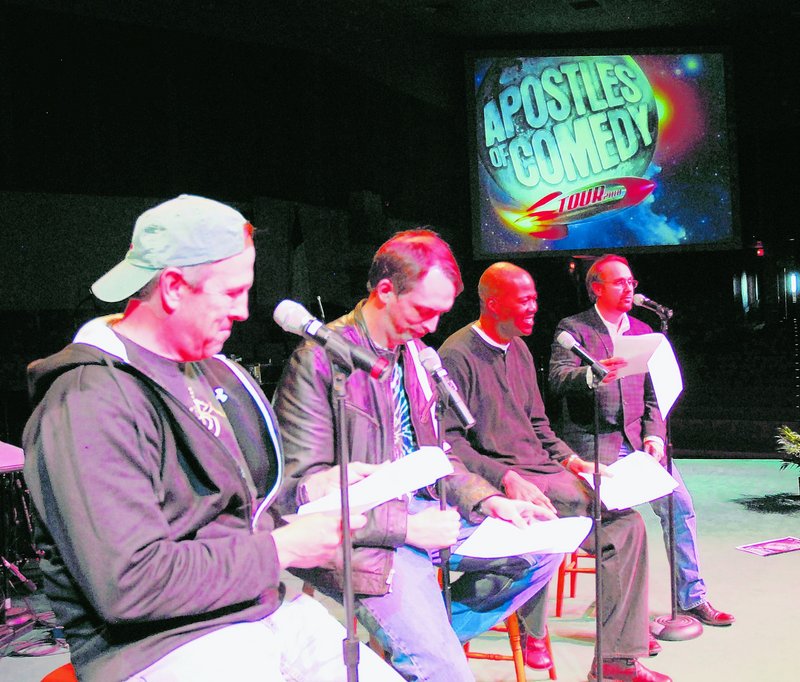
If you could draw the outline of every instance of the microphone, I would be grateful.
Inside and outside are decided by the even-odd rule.
[[[669,319],[673,316],[673,310],[654,301],[639,293],[638,293],[633,296],[633,301],[634,305],[645,308],[654,312],[660,316]]]
[[[314,317],[299,303],[289,300],[284,300],[276,306],[272,318],[285,331],[302,336],[318,343],[327,351],[335,362],[347,370],[360,369],[368,373],[373,379],[384,380],[389,373],[389,361],[346,339],[339,333],[327,327],[318,319]]]
[[[7,571],[29,592],[35,592],[37,588],[36,584],[25,576],[18,568],[17,566],[7,561],[4,557],[0,556],[0,560]]]
[[[566,349],[571,351],[589,365],[596,376],[598,380],[602,380],[609,372],[607,368],[603,366],[588,353],[568,331],[562,331],[556,338],[557,343]]]
[[[434,348],[426,347],[419,354],[420,362],[428,373],[434,380],[440,395],[454,410],[462,426],[467,429],[475,425],[476,421],[460,395],[457,387],[444,368],[440,357]]]

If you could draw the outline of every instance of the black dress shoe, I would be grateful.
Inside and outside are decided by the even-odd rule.
[[[723,612],[716,609],[707,601],[691,609],[681,609],[681,613],[692,616],[705,625],[714,626],[729,626],[736,620],[732,614]]]
[[[649,635],[648,650],[649,657],[653,657],[657,655],[662,651],[662,647],[656,638],[651,634]]]

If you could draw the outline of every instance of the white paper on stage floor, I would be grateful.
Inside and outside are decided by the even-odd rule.
[[[456,554],[480,558],[493,558],[518,555],[528,553],[541,553],[545,554],[574,552],[592,528],[592,519],[588,517],[571,517],[535,522],[523,529],[516,527],[512,523],[495,518],[489,517],[459,546],[453,550]]]
[[[659,462],[645,452],[636,451],[622,458],[606,468],[614,475],[601,477],[600,498],[609,510],[626,509],[662,497],[672,492],[678,485],[676,481]],[[588,473],[579,474],[594,489],[592,474]]]
[[[672,347],[665,335],[658,333],[651,334],[620,336],[614,340],[614,354],[626,360],[627,365],[618,371],[619,378],[642,373],[650,373],[658,404],[662,417],[666,418],[683,388],[681,373]]]
[[[349,502],[352,510],[361,512],[371,509],[387,501],[435,483],[441,477],[453,473],[453,466],[440,447],[424,446],[418,450],[385,465],[369,476],[349,486]],[[321,512],[339,511],[341,502],[340,492],[338,490],[314,501],[301,506],[298,510],[299,515]]]

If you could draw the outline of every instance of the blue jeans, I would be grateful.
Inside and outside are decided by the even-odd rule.
[[[675,556],[677,567],[677,602],[680,609],[691,609],[706,601],[707,591],[705,583],[700,574],[697,546],[696,517],[691,497],[673,460],[672,465],[672,475],[679,484],[672,494],[674,510],[675,542]],[[660,519],[664,538],[665,546],[669,548],[669,508],[668,503],[669,495],[651,502],[651,507]]]
[[[435,682],[463,682],[475,680],[462,650],[462,643],[485,631],[509,615],[547,585],[561,562],[562,555],[529,555],[499,559],[483,560],[453,555],[449,564],[452,570],[464,573],[452,585],[452,628],[448,623],[441,590],[438,584],[436,567],[427,553],[410,546],[401,546],[396,550],[391,591],[382,596],[356,598],[356,614],[361,622],[391,656],[391,663],[405,679]],[[417,513],[435,502],[415,500],[410,504],[410,513]],[[476,528],[462,522],[462,540]]]

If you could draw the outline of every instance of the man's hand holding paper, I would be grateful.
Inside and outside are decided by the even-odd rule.
[[[623,376],[627,375],[624,371],[628,364],[627,360],[621,357],[615,356],[598,360],[599,364],[608,369],[608,374],[603,379],[601,383],[605,383],[607,384],[617,380]]]
[[[516,500],[522,500],[531,502],[545,507],[556,514],[556,509],[548,497],[542,492],[540,488],[533,483],[525,479],[512,469],[509,469],[503,476],[502,481],[507,497]]]
[[[663,441],[659,437],[658,439],[654,438],[648,439],[646,438],[643,444],[644,451],[658,462],[661,462],[665,454]]]
[[[568,459],[566,465],[567,470],[576,475],[582,476],[584,474],[593,474],[595,466],[593,462],[586,461],[576,455],[574,455]],[[609,478],[613,477],[613,472],[609,471],[609,467],[601,463],[598,468],[599,472],[601,476]]]
[[[489,517],[497,518],[511,523],[518,528],[524,528],[536,521],[551,520],[556,518],[556,513],[543,505],[522,500],[516,500],[496,495],[485,499],[481,505],[481,511]]]

